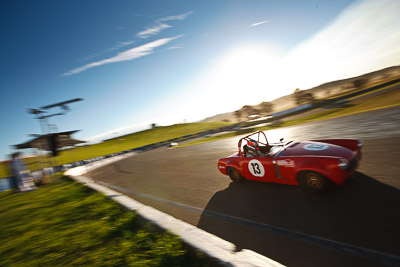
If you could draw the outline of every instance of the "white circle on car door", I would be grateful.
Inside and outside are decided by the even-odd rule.
[[[260,161],[256,159],[251,159],[248,164],[248,168],[252,175],[258,177],[263,177],[265,173],[264,167]]]

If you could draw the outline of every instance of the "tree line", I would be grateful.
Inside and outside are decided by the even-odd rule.
[[[246,105],[233,113],[239,122],[243,118],[248,118],[249,116],[256,115],[260,116],[260,117],[269,115],[273,112],[274,108],[273,104],[269,102],[262,102],[260,105],[254,106]],[[308,90],[303,90],[296,88],[292,94],[293,100],[296,104],[296,105],[313,104],[316,99],[313,93],[306,91]],[[369,80],[365,78],[360,78],[352,81],[349,87],[358,90],[365,88]],[[329,96],[331,93],[331,88],[326,88],[326,96]]]
[[[239,109],[234,112],[235,117],[240,121],[243,118],[247,118],[252,115],[264,116],[269,115],[272,113],[273,109],[273,104],[269,102],[262,102],[262,103],[257,106],[258,107],[247,105],[246,105]]]

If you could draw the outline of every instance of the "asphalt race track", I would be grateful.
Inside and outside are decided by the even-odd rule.
[[[238,250],[247,248],[262,254],[288,266],[371,266],[400,265],[400,163],[400,108],[397,107],[281,129],[266,132],[269,141],[277,141],[281,136],[288,140],[303,140],[319,138],[358,138],[364,141],[363,158],[356,175],[342,187],[335,187],[323,194],[314,194],[303,191],[300,187],[247,181],[240,184],[233,184],[228,177],[219,173],[216,166],[217,159],[236,152],[238,137],[187,147],[170,149],[162,148],[136,155],[93,171],[88,174],[95,180],[120,191],[147,205],[152,206],[177,218],[186,221],[235,244]]]

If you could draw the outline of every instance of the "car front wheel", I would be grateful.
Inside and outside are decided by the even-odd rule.
[[[230,179],[234,182],[240,182],[244,180],[244,179],[241,175],[238,170],[232,167],[229,170],[229,175]]]
[[[307,191],[317,193],[326,191],[329,185],[329,181],[321,174],[313,171],[306,171],[300,174],[299,180],[300,186]]]

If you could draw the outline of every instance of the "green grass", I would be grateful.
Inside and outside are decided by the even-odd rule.
[[[90,146],[73,148],[69,150],[63,151],[55,159],[57,165],[95,157],[117,152],[163,141],[184,136],[185,135],[193,134],[229,125],[233,123],[219,122],[204,122],[202,123],[196,123],[178,124],[170,126],[160,127],[139,132],[117,138]]]
[[[177,146],[177,148],[182,147],[190,146],[193,145],[208,142],[215,141],[231,137],[233,137],[241,135],[249,134],[257,130],[256,128],[245,128],[247,129],[242,129],[237,131],[229,132],[205,138],[190,142]]]
[[[74,265],[87,266],[205,266],[209,264],[203,254],[188,249],[177,237],[163,231],[149,223],[144,223],[142,218],[112,201],[88,188],[67,178],[62,180],[42,187],[34,191],[25,193],[16,193],[9,191],[0,193],[0,241],[0,266],[70,266]]]
[[[86,159],[92,158],[126,150],[171,139],[180,137],[226,126],[233,124],[229,122],[203,122],[199,123],[189,123],[160,127],[138,132],[106,141],[101,143],[88,146],[76,147],[72,149],[61,151],[58,156],[54,158],[54,165],[59,165]],[[28,164],[30,169],[33,170],[49,166],[51,164],[38,164],[37,161],[48,161],[48,159],[39,160],[36,158],[28,158],[24,159],[25,163]],[[0,177],[5,177],[10,176],[10,173],[5,162],[0,162]]]
[[[396,86],[400,85],[400,82],[387,86],[383,87],[369,92],[354,96],[355,97],[347,98],[348,100],[352,100],[359,97],[368,95],[374,93],[385,90],[390,87]]]

